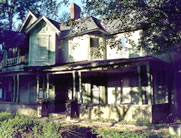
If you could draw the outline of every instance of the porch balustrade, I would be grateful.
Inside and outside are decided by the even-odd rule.
[[[22,63],[26,62],[25,61],[25,56],[17,56],[19,57],[9,58],[5,61],[7,62],[3,61],[4,62],[5,62],[3,66],[11,66],[16,65]]]

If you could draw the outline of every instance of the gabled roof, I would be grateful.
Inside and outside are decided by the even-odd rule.
[[[29,22],[31,19],[32,18],[36,19],[34,20],[36,21],[39,17],[39,15],[35,14],[34,14],[30,11],[29,11],[23,22],[21,26],[20,31],[24,31],[23,30]]]
[[[54,28],[58,34],[59,32],[60,34],[59,25],[60,23],[57,22],[53,20],[49,19],[44,16],[42,16],[37,19],[39,20],[37,20],[26,30],[25,31],[26,33],[30,32],[33,28],[43,20],[47,23],[51,25],[53,29]]]
[[[27,46],[26,43],[27,37],[25,33],[12,31],[2,30],[0,33],[0,43],[4,43],[5,45],[4,49],[22,47]]]
[[[75,36],[89,33],[94,32],[99,32],[107,34],[107,33],[104,29],[100,23],[100,21],[94,17],[90,16],[91,17],[82,18],[75,20],[71,20],[63,24],[62,23],[60,28],[61,30],[61,36],[64,37],[71,37]]]

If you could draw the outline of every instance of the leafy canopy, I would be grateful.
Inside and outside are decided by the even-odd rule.
[[[147,19],[147,23],[146,27],[142,27],[144,31],[143,32],[142,37],[140,41],[140,46],[143,47],[149,52],[155,53],[169,51],[167,50],[173,49],[179,51],[180,51],[179,46],[181,43],[181,27],[180,23],[181,17],[181,1],[179,0],[111,0],[113,1],[107,0],[82,0],[83,4],[84,4],[85,10],[88,15],[100,16],[104,16],[112,18],[114,18],[123,14],[123,15],[127,16],[126,14],[131,13],[133,11],[137,12],[137,16],[134,16],[134,20],[140,20],[140,17],[145,17],[143,18]]]
[[[62,4],[68,4],[68,0],[0,0],[0,27],[6,29],[10,30],[17,29],[15,26],[17,21],[22,21],[29,10],[36,14],[39,14],[44,15],[51,18],[56,18],[58,13],[58,11]]]

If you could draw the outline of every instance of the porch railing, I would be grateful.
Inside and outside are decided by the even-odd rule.
[[[3,66],[11,66],[16,65],[21,63],[25,63],[25,56],[17,56],[19,57],[9,58],[5,61],[3,61]]]
[[[19,58],[17,57],[13,58],[11,58],[7,59],[7,66],[11,66],[14,65],[19,64]]]

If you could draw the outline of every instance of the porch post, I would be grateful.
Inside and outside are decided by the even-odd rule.
[[[165,90],[166,88],[167,99],[165,99],[169,104],[169,79],[167,74],[165,70],[164,71],[164,75],[166,80],[165,81]],[[168,71],[167,70],[167,72],[168,72]]]
[[[124,102],[123,101],[123,83],[122,85],[123,81],[121,78],[120,85],[120,103]]]
[[[82,90],[81,84],[82,85],[81,71],[78,72],[79,80],[79,89],[80,101],[81,105],[83,103]]]
[[[13,98],[12,96],[13,100],[12,98],[13,102],[16,102],[16,77],[17,76],[13,75]]]
[[[75,79],[75,71],[72,72],[73,84],[73,88],[72,99],[75,99],[75,96],[77,98],[76,88]]]
[[[17,74],[17,85],[16,83],[17,87],[17,93],[16,102],[19,103],[19,74]]]
[[[46,98],[49,99],[49,74],[46,74],[47,82],[46,94]]]
[[[154,71],[153,76],[153,83],[154,81],[153,88],[153,104],[157,104],[156,103],[157,89],[158,87],[157,76],[157,72]]]
[[[148,63],[146,66],[147,73],[148,83],[148,94],[149,98],[148,99],[148,103],[149,105],[153,104],[153,94],[152,81],[151,73],[150,69],[150,65]]]
[[[38,102],[39,92],[39,75],[37,75],[37,100]]]
[[[5,98],[3,98],[6,102],[7,90],[8,82],[7,84],[8,80],[8,78],[6,78],[3,82],[6,84],[4,85],[3,86],[3,92],[4,96],[3,97]]]
[[[140,65],[137,65],[138,79],[138,84],[139,98],[139,105],[143,104],[142,103],[142,90],[141,77],[141,69]]]

